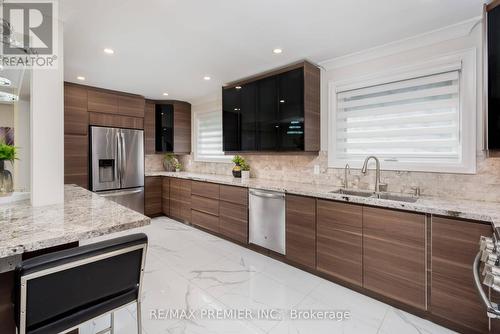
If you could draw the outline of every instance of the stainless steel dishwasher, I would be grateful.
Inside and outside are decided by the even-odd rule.
[[[249,189],[249,242],[284,255],[286,254],[285,235],[285,194],[280,192],[268,191],[253,189]]]

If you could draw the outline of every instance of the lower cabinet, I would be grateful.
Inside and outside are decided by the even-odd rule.
[[[148,216],[154,216],[162,214],[162,176],[158,177],[145,177],[145,199],[144,214]]]
[[[219,219],[219,226],[221,234],[229,238],[245,244],[248,244],[248,192],[247,188],[230,186],[220,185]]]
[[[166,177],[162,177],[162,192],[161,196],[162,200],[162,211],[164,215],[169,216],[170,216],[170,178]]]
[[[193,181],[191,191],[191,223],[195,225],[216,233],[220,233],[219,222],[219,191],[220,187],[218,184],[195,181]]]
[[[452,321],[476,332],[487,333],[489,324],[484,306],[474,285],[472,266],[476,255],[479,250],[479,240],[481,236],[490,236],[492,232],[490,225],[433,216],[431,224],[432,232],[432,248],[431,261],[432,265],[431,296],[431,313],[448,320]],[[500,333],[493,330],[492,333]],[[497,322],[494,326],[499,327]]]
[[[317,270],[324,273],[355,285],[362,286],[363,282],[363,263],[362,206],[324,200],[317,200]]]
[[[371,207],[363,207],[363,287],[390,298],[423,310],[427,309],[426,260],[426,216],[422,214],[411,213]]]
[[[171,178],[170,181],[170,215],[171,217],[182,221],[189,222],[191,221],[191,181],[183,179]]]
[[[286,258],[301,265],[314,269],[316,266],[316,199],[307,197],[291,195],[286,195]]]

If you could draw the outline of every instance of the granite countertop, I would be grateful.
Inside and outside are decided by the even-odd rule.
[[[251,188],[284,192],[287,193],[341,201],[395,209],[400,209],[410,211],[447,216],[480,221],[491,223],[497,231],[497,234],[500,238],[500,203],[448,199],[424,196],[420,197],[415,203],[410,203],[340,194],[333,193],[331,192],[340,189],[333,185],[303,183],[251,178],[246,180],[238,179],[231,176],[182,172],[146,172],[146,176],[166,176],[208,182]]]
[[[28,199],[0,206],[0,259],[28,252],[78,241],[146,225],[150,223],[150,219],[143,215],[75,185],[65,185],[64,194],[64,203],[39,207],[32,207]]]

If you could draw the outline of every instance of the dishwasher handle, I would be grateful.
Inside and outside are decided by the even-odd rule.
[[[251,189],[249,191],[251,195],[265,198],[274,199],[283,199],[285,198],[285,194],[283,193],[278,193],[262,192],[257,190]]]

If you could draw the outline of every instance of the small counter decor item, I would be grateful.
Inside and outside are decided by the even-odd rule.
[[[164,155],[163,164],[164,169],[167,171],[171,172],[176,170],[176,165],[180,163],[173,153],[168,153]]]
[[[2,142],[0,144],[0,196],[6,196],[10,195],[13,191],[13,178],[11,172],[5,169],[5,161],[10,161],[12,165],[17,158],[17,148],[12,145],[4,144],[6,143]]]
[[[243,173],[248,177],[243,177],[248,179],[250,167],[249,166],[246,162],[244,158],[238,155],[236,155],[232,160],[232,161],[235,165],[232,170],[232,173],[235,178],[241,178],[242,176],[242,171],[249,172],[247,173]]]
[[[249,164],[245,161],[244,160],[241,164],[241,178],[244,179],[249,179],[250,177],[250,168]]]
[[[182,166],[178,161],[175,165],[175,172],[180,172],[182,167]]]

